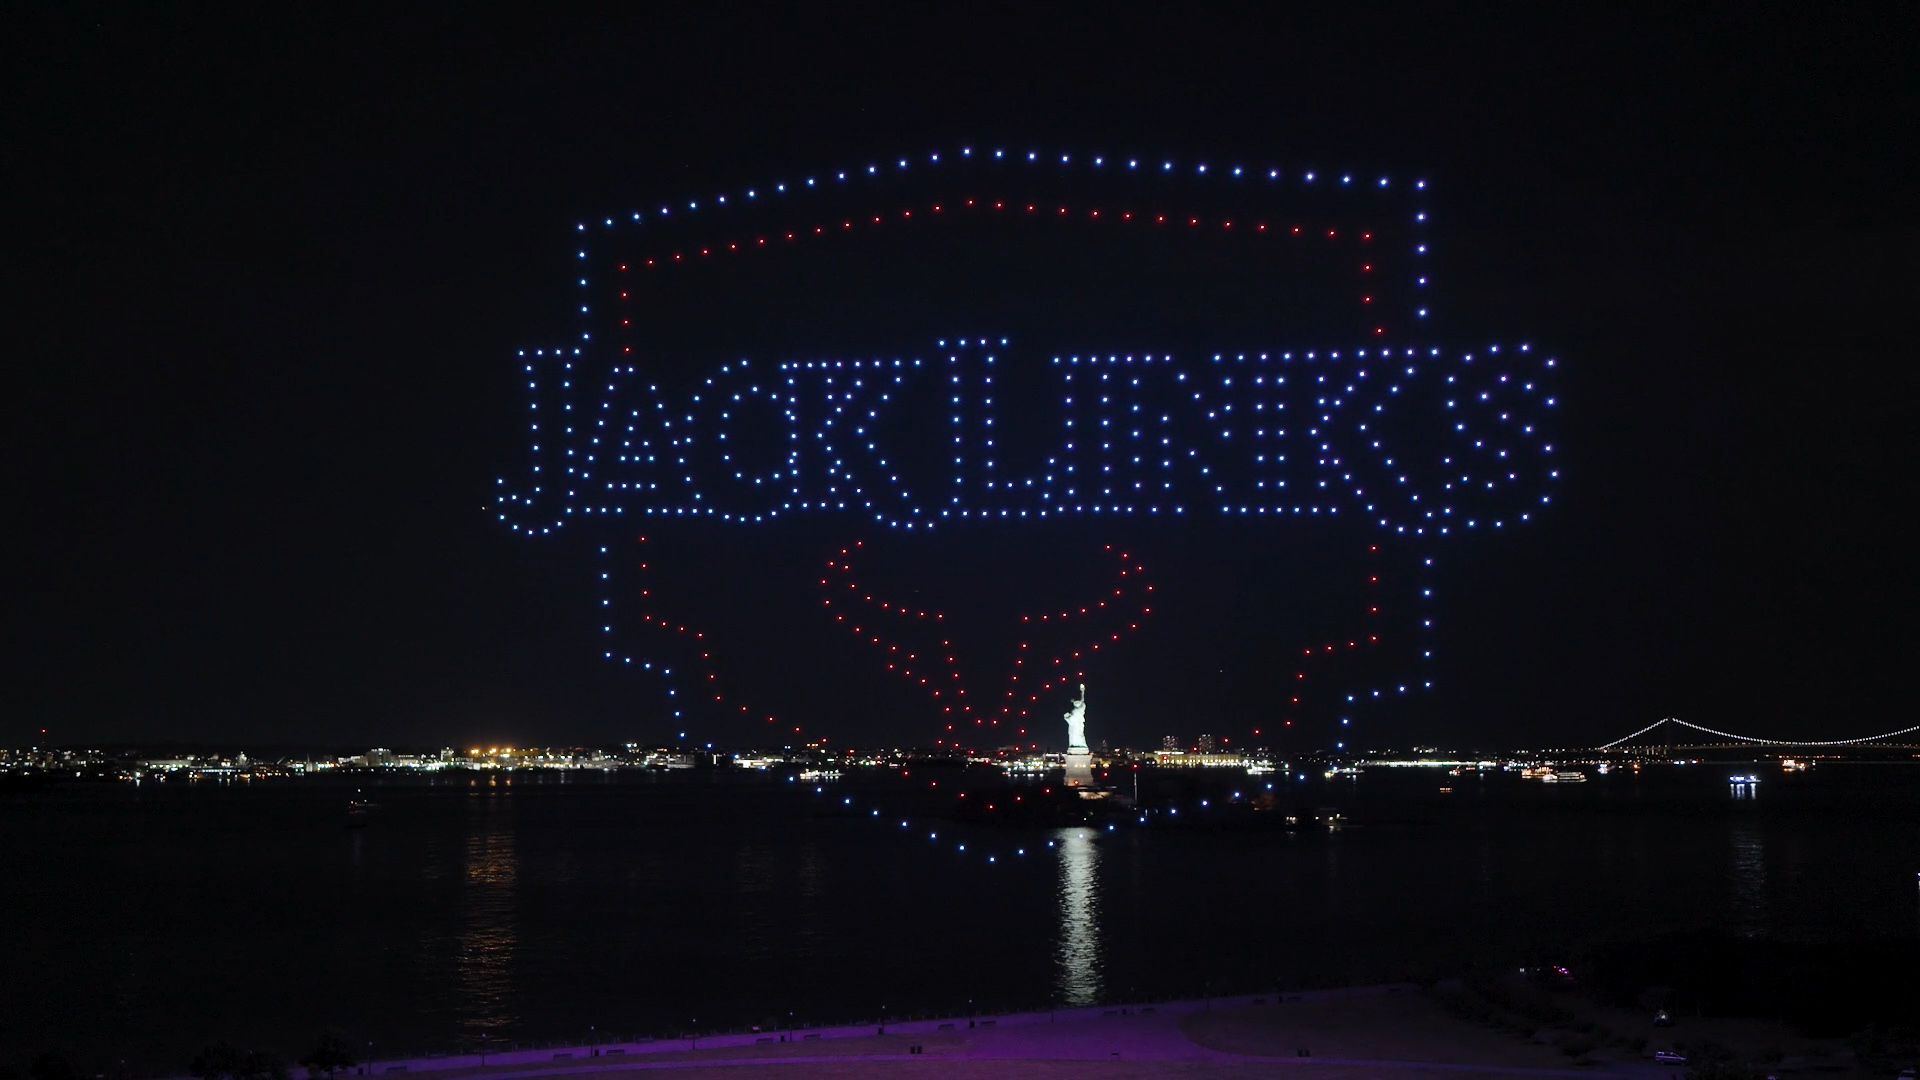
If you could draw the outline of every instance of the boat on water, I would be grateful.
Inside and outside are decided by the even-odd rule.
[[[1543,782],[1554,783],[1581,783],[1586,782],[1588,778],[1584,772],[1577,770],[1554,770],[1540,777]]]
[[[378,804],[362,798],[356,793],[356,797],[350,800],[347,807],[347,824],[348,828],[364,827],[368,822],[371,813],[382,808]]]

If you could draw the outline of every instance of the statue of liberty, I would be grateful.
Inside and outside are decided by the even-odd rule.
[[[1068,730],[1068,754],[1084,754],[1089,751],[1085,733],[1085,687],[1083,682],[1079,687],[1079,696],[1072,704],[1072,708],[1064,717]]]

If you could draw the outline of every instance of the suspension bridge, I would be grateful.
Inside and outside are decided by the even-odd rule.
[[[1775,739],[1722,731],[1668,716],[1625,736],[1593,748],[1602,752],[1637,753],[1732,749],[1828,750],[1853,747],[1883,749],[1920,749],[1920,724],[1878,734],[1842,739]],[[1893,741],[1903,736],[1915,736],[1905,741]]]

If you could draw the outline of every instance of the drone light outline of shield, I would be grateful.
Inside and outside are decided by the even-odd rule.
[[[688,522],[767,526],[790,514],[841,513],[885,530],[930,531],[984,519],[1041,522],[1070,515],[1214,515],[1230,521],[1339,514],[1416,553],[1415,567],[1430,572],[1434,544],[1528,522],[1560,479],[1549,428],[1557,361],[1525,345],[1461,348],[1408,337],[1431,321],[1427,183],[1244,166],[965,148],[759,185],[576,225],[580,329],[568,344],[522,350],[534,459],[521,489],[499,482],[499,519],[523,537],[604,526],[621,535]],[[711,366],[681,391],[659,388],[660,365],[627,303],[653,274],[904,226],[916,215],[951,229],[1001,216],[1116,230],[1190,230],[1246,243],[1353,242],[1359,323],[1350,340],[1332,346],[1183,355],[1176,351],[1065,353],[1048,358],[1063,391],[1062,441],[1043,469],[1008,481],[995,467],[993,374],[1009,343],[993,336],[936,339],[928,355],[885,358],[738,359]],[[934,381],[951,394],[951,428],[924,433],[951,474],[917,494],[887,467],[913,451],[873,441],[891,393]],[[787,454],[753,474],[726,449],[742,395],[777,409]],[[1365,220],[1304,224],[1285,215],[1284,196],[1294,190],[1361,196],[1401,250],[1384,253]],[[1003,183],[1038,175],[1095,193],[1082,199],[988,198],[982,170]],[[1427,673],[1346,693],[1353,704],[1432,685]],[[1374,306],[1379,269],[1397,257],[1402,309]],[[680,696],[669,663],[607,650],[606,658],[667,677],[669,698]],[[897,181],[855,215],[845,196],[865,179]],[[901,195],[898,179],[910,172],[934,178],[916,200]],[[809,204],[810,193],[839,190],[832,216]],[[1125,198],[1099,198],[1106,177],[1127,177]],[[769,203],[803,224],[765,228]],[[1415,630],[1432,633],[1432,610],[1420,611]],[[1154,206],[1152,179],[1170,182]]]

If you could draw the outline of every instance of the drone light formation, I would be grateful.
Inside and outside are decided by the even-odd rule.
[[[1026,720],[1042,694],[1087,677],[1083,664],[1103,647],[1119,642],[1124,634],[1139,630],[1140,620],[1151,614],[1150,596],[1154,587],[1144,580],[1145,567],[1134,563],[1130,555],[1106,544],[1105,553],[1118,556],[1117,580],[1113,589],[1074,608],[1018,615],[1019,639],[1001,698],[975,708],[945,632],[946,613],[905,606],[874,596],[857,581],[853,557],[865,543],[857,542],[827,562],[828,576],[820,579],[823,607],[830,609],[835,622],[884,652],[885,669],[926,688],[939,707],[945,732],[934,740],[936,745],[964,745],[968,727],[1000,729],[1003,719],[1013,731],[996,733],[1002,738],[1029,736]],[[1095,627],[1092,640],[1082,637],[1050,658],[1033,649],[1032,632],[1067,623]],[[1031,688],[1022,698],[1022,677]],[[922,645],[911,645],[918,630]]]
[[[1345,522],[1376,560],[1382,543],[1411,554],[1423,603],[1405,630],[1423,663],[1432,659],[1431,571],[1439,545],[1527,523],[1552,502],[1559,475],[1552,436],[1557,362],[1526,344],[1458,347],[1432,341],[1426,182],[1105,156],[963,148],[732,190],[578,225],[579,332],[569,344],[522,350],[532,455],[522,484],[498,483],[498,520],[527,538],[585,528],[608,559],[643,531],[716,527],[773,528],[792,516],[843,516],[852,532],[937,533],[991,521],[1043,528],[1060,519],[1206,519],[1236,530],[1308,518]],[[1228,257],[1326,285],[1309,310],[1338,329],[1259,350],[1196,350],[1142,340],[1135,352],[1100,347],[1016,356],[1013,336],[927,337],[897,354],[715,356],[656,343],[650,290],[706,286],[787,259],[854,257],[872,245],[885,257],[988,229],[1044,249],[1138,234],[1151,252],[1226,251]],[[896,676],[925,681],[944,742],[1009,726],[1019,735],[1040,694],[1085,676],[1073,662],[1036,674],[1023,655],[999,701],[971,698],[932,615],[873,598],[857,583],[854,543],[827,561],[822,609],[880,650]],[[698,664],[608,650],[608,658],[662,677],[676,722],[696,693],[793,738],[804,728],[725,696],[713,664],[714,644],[640,590],[636,626],[689,644]],[[1119,552],[1123,584],[1109,597],[1117,623],[1098,643],[1111,648],[1149,612],[1142,570]],[[1345,690],[1338,739],[1363,704],[1433,684],[1423,669],[1386,684]],[[1370,590],[1366,634],[1301,644],[1301,661],[1376,644],[1385,628]],[[1043,390],[1005,377],[1015,363],[1044,367]],[[1015,448],[1002,436],[1017,424],[1045,434],[1035,446]],[[603,633],[614,635],[616,596],[605,594]],[[911,404],[925,422],[901,423]]]

